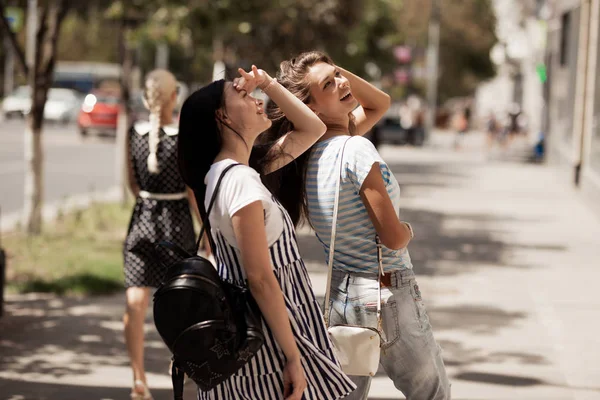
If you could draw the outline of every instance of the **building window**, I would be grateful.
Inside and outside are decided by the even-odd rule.
[[[568,60],[569,39],[571,32],[571,12],[567,12],[562,15],[561,20],[561,26],[560,49],[560,66],[567,66]]]

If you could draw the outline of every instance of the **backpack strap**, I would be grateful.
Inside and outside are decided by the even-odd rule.
[[[174,395],[174,400],[183,400],[184,384],[184,377],[185,375],[183,370],[178,367],[178,361],[173,357],[172,369],[171,370],[172,380]]]
[[[214,205],[220,186],[225,175],[230,169],[236,166],[244,164],[239,163],[235,163],[228,166],[224,169],[220,175],[216,185],[207,210],[198,239],[196,247],[196,253],[198,253],[200,247],[200,243],[205,231],[205,230],[209,232],[208,237],[213,254],[216,254],[216,246],[212,237],[211,233],[209,218],[210,213]]]

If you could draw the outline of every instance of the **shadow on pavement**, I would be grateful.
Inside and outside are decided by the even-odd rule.
[[[84,299],[64,298],[42,295],[19,296],[17,300],[8,300],[5,305],[5,314],[0,322],[0,371],[9,372],[15,376],[22,374],[41,374],[58,378],[67,375],[79,376],[89,374],[100,366],[117,366],[128,367],[129,363],[123,337],[123,324],[121,318],[124,307],[124,296],[96,297]],[[150,315],[145,324],[149,328],[146,337],[146,372],[166,375],[169,367],[170,355],[154,328]]]
[[[0,387],[2,391],[3,399],[10,400],[79,400],[83,399],[94,400],[118,400],[128,398],[129,394],[128,389],[122,388],[115,388],[100,386],[87,386],[30,382],[16,381],[0,379]],[[155,400],[165,400],[173,398],[172,391],[167,389],[156,389],[151,391]],[[186,400],[190,400],[194,397],[186,396]],[[102,382],[102,384],[107,384],[107,382]]]
[[[501,374],[474,372],[464,372],[456,375],[454,378],[460,380],[494,384],[512,386],[518,386],[522,387],[540,385],[546,385],[547,383],[541,380],[534,378]]]
[[[504,215],[475,213],[467,214],[444,213],[411,207],[400,209],[402,219],[411,222],[415,230],[415,237],[408,247],[417,276],[433,276],[437,275],[450,276],[467,273],[481,268],[498,267],[531,267],[527,265],[514,264],[509,258],[512,253],[521,249],[528,249],[534,246],[524,244],[510,243],[502,239],[511,233],[498,228],[500,224],[529,222],[521,218],[516,218]],[[474,165],[456,163],[450,164],[432,164],[388,163],[400,184],[403,199],[413,197],[414,188],[426,186],[460,188],[462,181],[474,178],[468,170],[474,168]],[[299,233],[298,238],[301,253],[305,261],[322,266],[321,273],[326,271],[326,257],[322,246],[311,230],[311,234]],[[567,247],[535,245],[536,249],[551,251],[564,251]],[[420,191],[417,196],[424,196]]]
[[[62,384],[31,382],[26,382],[14,380],[0,379],[0,387],[3,400],[77,400],[85,399],[88,400],[119,400],[129,398],[129,388],[121,388],[109,387],[107,382],[101,382],[104,386],[89,386]],[[171,389],[150,389],[154,400],[169,400],[173,399],[173,393]],[[193,400],[197,398],[196,387],[194,383],[187,383],[184,389],[184,400]]]

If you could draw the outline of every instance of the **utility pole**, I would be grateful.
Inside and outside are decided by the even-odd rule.
[[[432,132],[435,126],[435,122],[437,99],[437,89],[438,75],[439,53],[440,27],[440,0],[431,0],[431,12],[429,22],[428,34],[427,63],[427,100],[429,108],[426,120],[426,126],[425,141],[429,140]]]
[[[155,67],[158,69],[169,69],[169,45],[166,41],[162,41],[157,44],[156,48],[155,63]]]

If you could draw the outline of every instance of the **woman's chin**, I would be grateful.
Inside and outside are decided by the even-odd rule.
[[[346,102],[350,113],[350,111],[352,111],[359,105],[358,100],[356,100],[353,96],[352,99]]]

